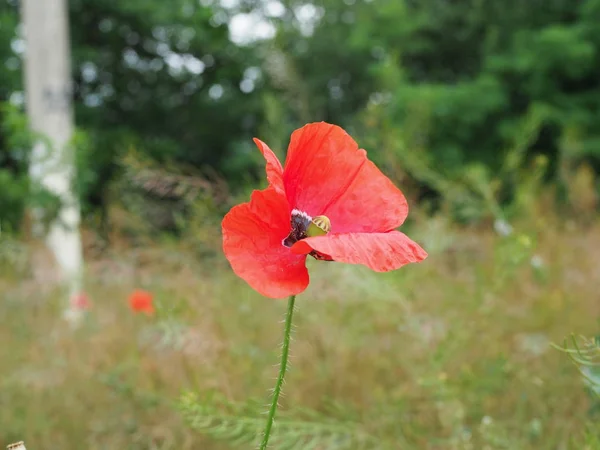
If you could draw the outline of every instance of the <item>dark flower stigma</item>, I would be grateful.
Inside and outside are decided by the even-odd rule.
[[[298,241],[310,236],[325,235],[330,231],[330,220],[325,216],[318,216],[313,219],[307,214],[301,211],[294,209],[292,211],[290,223],[291,225],[291,230],[289,234],[282,242],[283,246],[290,248]],[[332,257],[313,250],[310,254],[312,256],[317,260],[326,261],[332,261]]]
[[[309,226],[312,222],[312,218],[305,213],[294,209],[291,215],[291,230],[289,235],[283,241],[283,245],[287,247],[292,247],[294,243],[298,241],[307,237],[306,232]]]

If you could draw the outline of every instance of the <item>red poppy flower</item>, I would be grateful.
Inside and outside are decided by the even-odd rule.
[[[152,303],[153,297],[151,293],[147,291],[139,289],[136,289],[130,294],[129,299],[130,308],[135,312],[142,312],[148,315],[152,315],[155,311]]]
[[[323,260],[365,265],[378,272],[394,270],[406,264],[423,260],[428,255],[420,246],[395,229],[403,223],[408,213],[408,205],[402,192],[368,159],[366,154],[344,130],[337,126],[321,122],[306,125],[292,133],[284,169],[269,147],[259,139],[254,140],[266,160],[266,172],[269,185],[265,190],[253,192],[250,202],[234,206],[222,221],[224,252],[235,273],[261,294],[276,299],[300,293],[308,286],[309,277],[305,262],[307,255]]]
[[[70,304],[71,308],[78,310],[83,310],[81,311],[87,310],[91,308],[91,302],[88,295],[84,292],[80,292],[72,296],[70,300]]]

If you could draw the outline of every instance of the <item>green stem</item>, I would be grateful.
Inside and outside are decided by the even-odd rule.
[[[291,335],[291,327],[294,309],[294,306],[296,295],[289,296],[288,307],[285,320],[284,335],[279,373],[273,393],[272,403],[269,411],[262,442],[260,446],[260,450],[266,450],[274,421],[275,415],[278,405],[278,401],[281,391],[287,367],[290,341]]]

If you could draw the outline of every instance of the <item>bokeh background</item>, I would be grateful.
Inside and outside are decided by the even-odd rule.
[[[278,356],[284,302],[261,298],[232,273],[220,250],[220,220],[230,207],[265,185],[264,163],[251,138],[260,137],[283,159],[291,131],[309,122],[324,120],[343,126],[406,194],[412,211],[403,230],[430,252],[428,260],[393,273],[373,274],[365,268],[309,261],[312,284],[299,300],[292,361],[273,449],[600,449],[596,401],[591,388],[566,355],[550,347],[573,332],[593,337],[599,329],[600,231],[598,220],[600,153],[600,0],[201,0],[69,0],[71,62],[74,87],[76,177],[73,188],[81,201],[88,306],[77,328],[63,318],[64,296],[51,258],[40,239],[30,234],[30,207],[57,208],[53,195],[33,187],[27,173],[32,137],[27,125],[23,72],[24,41],[17,0],[0,0],[0,367],[0,439],[5,445],[23,438],[31,449],[214,449],[247,448],[261,426]],[[128,294],[138,287],[153,293],[155,315],[137,314],[128,307]]]

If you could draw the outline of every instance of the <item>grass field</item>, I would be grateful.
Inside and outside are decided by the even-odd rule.
[[[281,404],[282,419],[302,407],[319,412],[325,421],[352,417],[354,430],[370,437],[366,449],[588,449],[591,400],[576,369],[565,355],[550,347],[573,332],[592,336],[598,331],[600,266],[600,225],[581,226],[551,219],[519,226],[508,236],[501,236],[489,228],[459,229],[438,216],[413,227],[410,234],[431,253],[426,261],[392,273],[376,274],[360,267],[310,261],[311,285],[298,299],[290,369]],[[228,400],[245,404],[252,398],[261,408],[243,412],[249,420],[261,419],[275,375],[285,302],[262,298],[233,275],[220,253],[200,259],[191,255],[184,242],[108,251],[88,258],[87,290],[93,303],[83,323],[75,330],[63,318],[63,298],[50,280],[32,270],[24,258],[36,252],[31,246],[12,242],[0,275],[0,343],[0,445],[24,439],[28,450],[135,449],[206,449],[251,448],[219,442],[189,428],[176,405],[184,391],[218,392]],[[127,296],[137,286],[153,291],[158,312],[153,316],[134,313],[128,309]],[[336,412],[329,412],[329,403],[337,403]],[[316,449],[338,448],[321,444]]]

